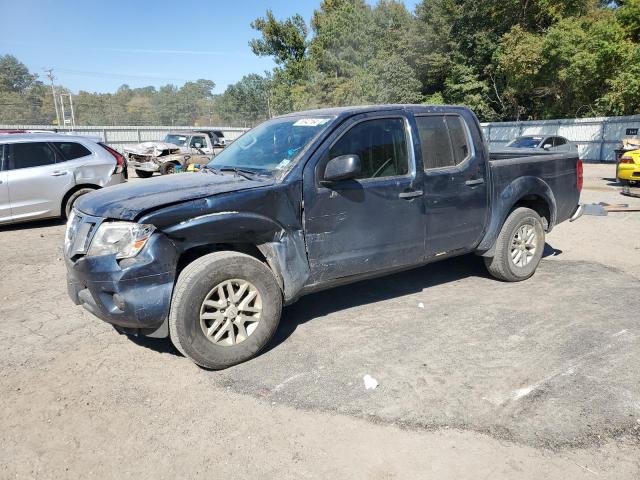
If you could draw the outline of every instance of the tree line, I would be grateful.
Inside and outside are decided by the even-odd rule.
[[[217,96],[212,94],[214,83],[208,79],[189,82],[179,88],[172,85],[131,89],[124,84],[115,94],[81,92],[73,97],[78,124],[146,124],[185,125],[222,123],[240,126],[253,125],[273,115],[310,108],[379,103],[463,104],[472,108],[483,121],[495,121],[640,114],[640,0],[422,0],[412,13],[400,0],[379,0],[374,6],[363,0],[323,0],[308,24],[300,15],[278,19],[270,9],[251,24],[257,35],[249,44],[255,55],[271,57],[277,66],[270,72],[249,74]],[[23,118],[50,123],[53,106],[47,87],[12,56],[0,57],[0,123],[21,123]]]

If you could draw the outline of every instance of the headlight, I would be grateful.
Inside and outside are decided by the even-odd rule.
[[[127,222],[105,222],[100,225],[91,242],[87,255],[92,256],[115,254],[117,259],[130,258],[138,254],[145,245],[155,229],[153,225],[146,225]]]

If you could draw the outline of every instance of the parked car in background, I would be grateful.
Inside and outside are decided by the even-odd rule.
[[[566,152],[573,152],[577,153],[578,149],[576,144],[563,137],[557,136],[521,136],[511,141],[505,147],[491,148],[491,154],[492,158],[498,159],[524,157],[534,154],[539,155],[548,155]]]
[[[181,153],[196,154],[203,154],[212,156],[216,154],[216,147],[220,152],[220,148],[216,146],[217,137],[216,137],[205,131],[195,131],[183,131],[169,132],[165,137],[163,142],[173,144],[180,148]]]
[[[517,148],[540,149],[550,151],[573,151],[577,149],[573,143],[564,137],[558,136],[522,136],[516,138],[506,145],[506,148]]]
[[[130,165],[140,178],[147,178],[158,172],[163,175],[175,173],[178,168],[185,170],[191,163],[206,164],[218,153],[223,150],[225,143],[223,133],[218,130],[195,130],[193,131],[179,131],[169,132],[161,142],[146,142],[125,148],[124,151]]]
[[[619,181],[624,184],[635,184],[640,183],[640,150],[635,150],[631,151],[625,151],[619,159],[616,168],[616,176]]]
[[[243,135],[209,163],[202,173],[188,173],[107,189],[84,198],[75,206],[67,227],[65,250],[69,294],[73,301],[126,334],[169,337],[179,351],[206,368],[224,368],[249,359],[265,347],[278,327],[282,307],[309,293],[469,253],[483,256],[489,272],[501,281],[524,281],[534,274],[543,256],[546,234],[560,223],[581,216],[582,165],[576,152],[541,153],[528,149],[530,156],[495,160],[489,155],[477,117],[466,107],[386,105],[318,110],[295,113],[271,119]]]
[[[222,148],[226,147],[227,143],[224,133],[220,130],[210,129],[198,129],[197,131],[207,134],[211,139],[214,145],[214,147],[218,147]]]
[[[125,182],[125,160],[120,154],[111,148],[83,137],[40,133],[36,134],[17,134],[0,136],[0,224],[53,217],[67,217],[78,197],[104,187]]]

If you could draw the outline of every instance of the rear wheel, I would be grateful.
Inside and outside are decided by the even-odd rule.
[[[180,274],[174,291],[169,319],[170,337],[177,349],[203,368],[222,369],[245,361],[255,356],[271,339],[279,323],[282,306],[282,293],[273,273],[265,264],[247,255],[228,251],[208,254],[189,264]]]
[[[148,178],[152,176],[153,174],[153,172],[146,171],[140,170],[135,170],[136,175],[140,178]]]
[[[515,282],[526,280],[534,274],[539,264],[543,254],[545,243],[545,234],[541,219],[537,212],[528,208],[521,207],[513,211],[506,220],[496,241],[495,255],[491,258],[485,258],[485,263],[490,274],[496,278],[504,281]]]
[[[64,217],[62,218],[67,218],[70,214],[76,201],[82,196],[95,190],[91,188],[81,188],[70,195],[66,202],[64,206]]]

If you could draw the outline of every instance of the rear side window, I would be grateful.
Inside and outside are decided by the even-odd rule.
[[[425,170],[450,167],[461,164],[469,157],[470,151],[469,139],[465,125],[461,117],[457,115],[433,115],[429,116],[417,116],[416,120],[421,147],[422,156]]]
[[[92,154],[92,152],[82,145],[78,143],[74,142],[54,142],[54,145],[61,151],[63,155],[66,160],[72,160],[83,157],[88,156]]]
[[[455,164],[458,165],[465,161],[469,155],[470,151],[467,132],[464,124],[462,118],[456,115],[448,115],[446,118],[452,145]]]
[[[56,159],[55,152],[47,142],[35,142],[33,143],[16,143],[10,145],[10,160],[9,165],[11,170],[50,165],[54,164]]]
[[[409,172],[409,165],[407,143],[404,120],[399,118],[390,118],[364,121],[355,125],[342,136],[331,148],[329,154],[329,159],[344,155],[356,154],[360,157],[362,170],[359,179],[391,177],[405,175]]]
[[[454,158],[449,133],[447,126],[447,121],[445,116],[422,116],[416,118],[416,120],[421,147],[422,156],[425,170],[455,166]]]

